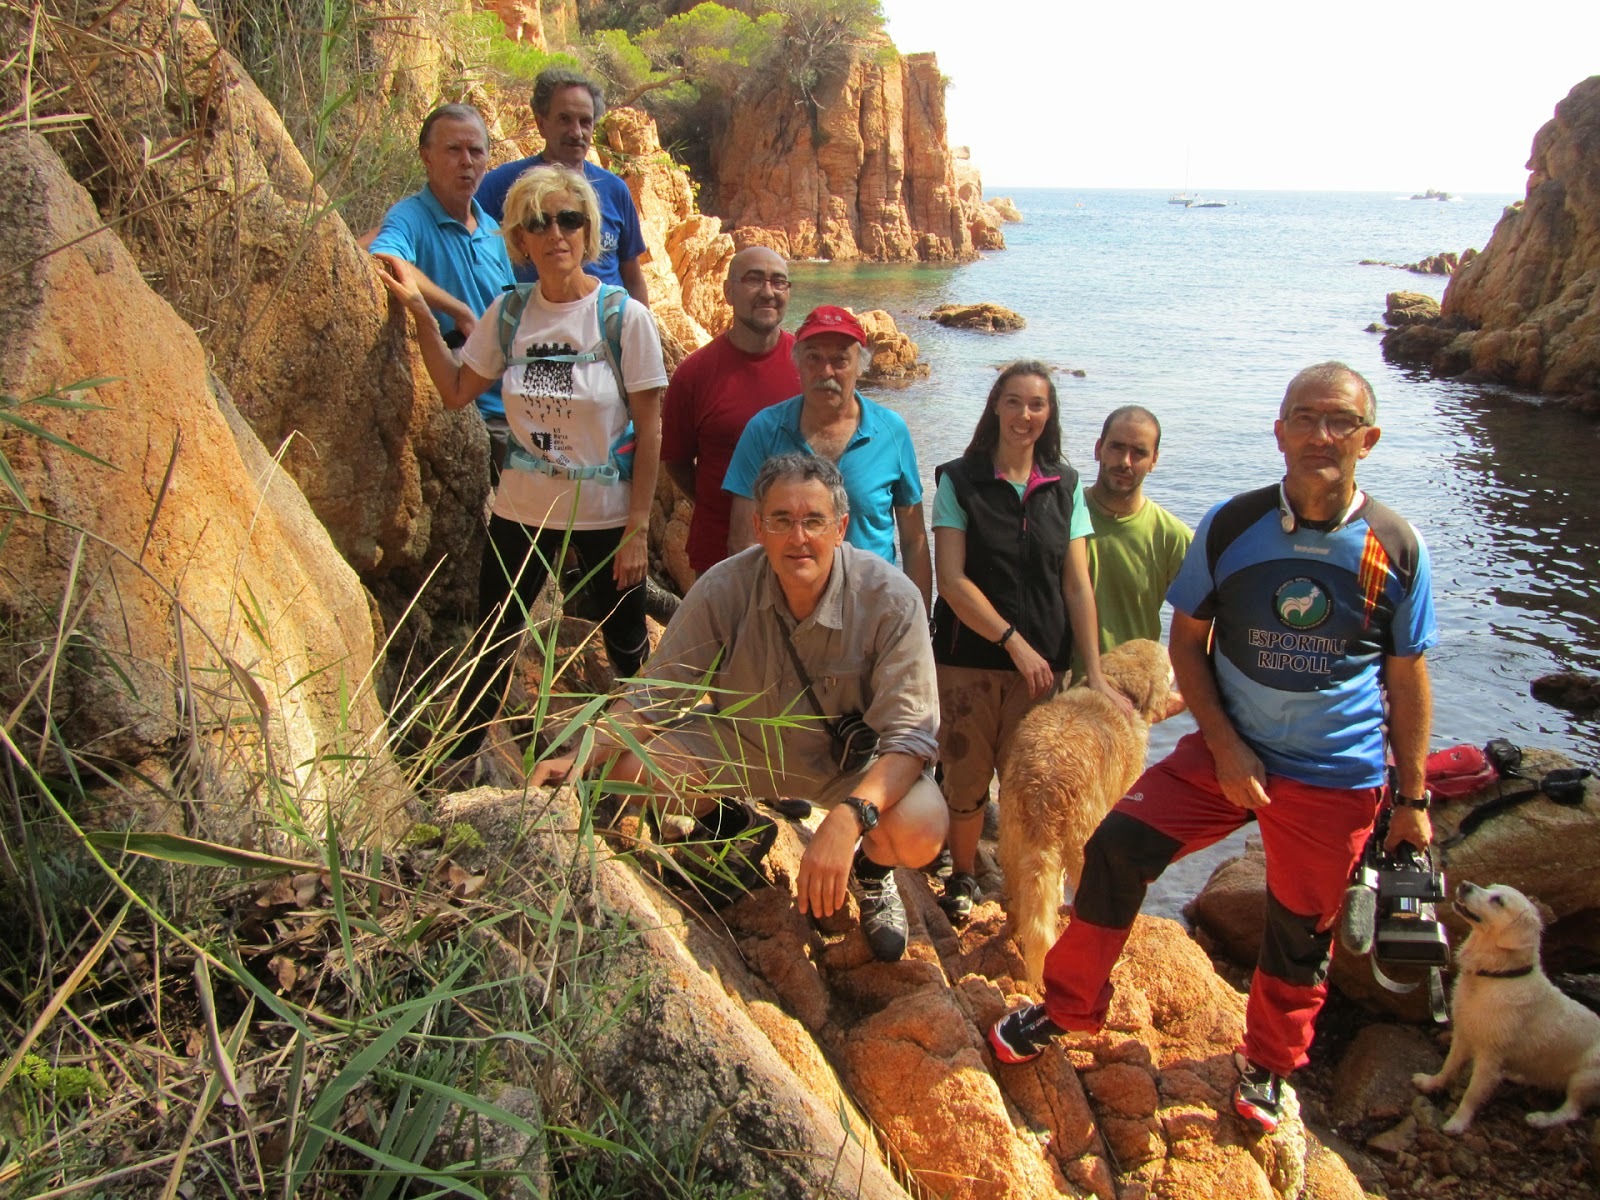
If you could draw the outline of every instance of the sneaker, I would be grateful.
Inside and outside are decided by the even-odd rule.
[[[941,849],[938,855],[920,869],[924,874],[942,881],[948,881],[953,873],[953,865],[950,850],[946,847]]]
[[[725,801],[705,818],[696,818],[692,839],[673,850],[673,859],[683,876],[715,909],[723,908],[750,892],[770,884],[760,866],[775,842],[778,830],[776,823],[744,803]]]
[[[1002,1063],[1017,1064],[1029,1062],[1039,1057],[1046,1048],[1067,1032],[1050,1019],[1043,1004],[1031,1004],[1007,1014],[988,1031],[987,1039],[995,1055]]]
[[[803,798],[787,797],[769,801],[767,806],[789,820],[802,821],[809,817],[813,811],[813,807],[809,801]]]
[[[872,863],[858,850],[853,872],[860,900],[860,927],[876,959],[887,962],[899,961],[904,954],[908,939],[908,928],[905,907],[898,890],[893,868]]]
[[[1276,1130],[1284,1114],[1285,1094],[1289,1089],[1286,1080],[1281,1076],[1236,1055],[1240,1076],[1233,1097],[1235,1112],[1267,1134]]]
[[[979,890],[978,882],[973,875],[963,872],[954,872],[946,882],[938,902],[953,926],[962,927],[969,921]]]

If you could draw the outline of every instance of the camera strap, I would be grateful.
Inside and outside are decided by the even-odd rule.
[[[775,607],[772,614],[779,630],[779,636],[803,685],[803,695],[814,712],[823,720],[825,728],[831,736],[837,733],[836,722],[824,711],[816,694],[814,685],[792,641],[792,637]]]
[[[1588,768],[1560,768],[1548,772],[1536,781],[1513,770],[1507,776],[1523,781],[1526,786],[1510,792],[1503,791],[1496,797],[1476,806],[1466,814],[1455,833],[1437,843],[1440,850],[1448,850],[1460,844],[1492,817],[1541,795],[1555,803],[1567,806],[1581,805],[1584,797],[1584,782],[1593,774]]]
[[[1409,984],[1401,983],[1388,976],[1379,965],[1375,954],[1369,960],[1373,978],[1382,988],[1396,995],[1408,995],[1426,983],[1432,1019],[1437,1023],[1444,1024],[1448,1018],[1448,1010],[1446,1002],[1442,967],[1428,967],[1424,978]]]

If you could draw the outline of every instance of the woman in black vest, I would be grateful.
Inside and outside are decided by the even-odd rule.
[[[950,846],[953,870],[940,903],[955,924],[966,922],[979,889],[974,874],[983,813],[1001,746],[1030,706],[1054,694],[1068,669],[1075,645],[1085,665],[1086,682],[1126,709],[1129,702],[1107,684],[1100,673],[1098,621],[1084,543],[1092,528],[1078,475],[1062,458],[1058,395],[1047,365],[1025,360],[1006,367],[995,382],[965,455],[935,468],[938,487],[933,513],[938,599],[934,607],[933,636],[941,703],[940,744],[944,794],[951,813]]]

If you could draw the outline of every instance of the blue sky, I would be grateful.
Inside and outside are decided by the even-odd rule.
[[[951,144],[968,144],[989,188],[1019,186],[1184,188],[1214,192],[1262,188],[1522,193],[1532,137],[1575,83],[1600,71],[1600,2],[1485,3],[1481,0],[1415,0],[1376,4],[1243,0],[1075,4],[994,0],[882,0],[891,33],[902,52],[933,50],[952,83],[947,100]]]

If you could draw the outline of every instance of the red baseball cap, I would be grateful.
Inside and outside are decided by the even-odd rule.
[[[849,309],[840,306],[824,305],[814,309],[807,315],[795,335],[796,341],[803,341],[814,336],[831,333],[845,335],[861,345],[867,345],[867,337],[857,318]]]

